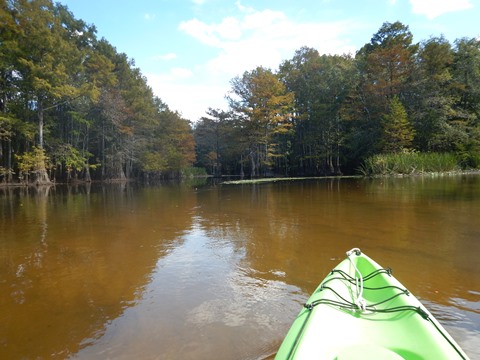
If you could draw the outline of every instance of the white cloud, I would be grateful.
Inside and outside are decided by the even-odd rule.
[[[194,74],[192,70],[186,68],[172,67],[169,72],[161,75],[159,75],[159,79],[166,82],[178,82],[187,79],[191,78]]]
[[[242,5],[240,0],[239,0],[235,2],[236,7],[241,11],[244,12],[254,12],[255,10],[253,8]]]
[[[206,112],[209,107],[226,109],[226,103],[224,99],[226,92],[225,85],[207,82],[191,83],[185,83],[180,81],[170,74],[170,78],[164,75],[146,74],[148,82],[154,93],[162,99],[169,107],[173,111],[178,111],[182,113],[183,117],[192,121],[197,121],[201,117],[206,115]]]
[[[205,64],[206,69],[214,76],[225,76],[231,78],[259,66],[275,68],[283,61],[293,56],[294,52],[304,46],[316,48],[322,53],[332,54],[353,53],[356,49],[345,39],[341,39],[343,35],[357,25],[346,21],[327,23],[297,23],[290,21],[283,12],[267,10],[253,12],[249,11],[239,19],[230,17],[223,19],[219,24],[207,24],[195,19],[181,23],[179,28],[206,45],[220,49],[217,56]]]
[[[232,17],[224,18],[220,24],[214,26],[213,29],[221,38],[234,40],[238,39],[242,36],[242,32],[239,20]]]
[[[195,75],[191,69],[184,68],[174,67],[165,72],[160,74],[150,75],[155,78],[155,82],[169,83],[173,84],[177,83],[181,84],[186,82],[184,81],[190,79]],[[162,97],[161,94],[156,94],[160,97]]]
[[[473,7],[471,0],[410,0],[410,4],[412,5],[412,10],[414,14],[422,15],[426,16],[429,20],[433,19],[441,15],[446,13],[470,9]]]
[[[216,46],[219,44],[219,40],[215,33],[215,27],[209,25],[202,22],[195,18],[194,19],[187,21],[180,22],[179,29],[203,43],[210,46]]]
[[[213,23],[205,23],[196,18],[181,22],[177,28],[216,52],[214,57],[190,70],[182,68],[174,68],[163,74],[157,75],[147,75],[149,84],[157,95],[168,104],[171,109],[180,109],[186,118],[195,121],[204,115],[208,107],[225,109],[227,104],[224,98],[230,89],[230,80],[246,71],[250,71],[261,65],[276,70],[283,60],[290,59],[296,50],[306,46],[318,49],[320,53],[333,54],[354,53],[355,48],[345,36],[359,25],[353,22],[346,21],[323,23],[298,23],[291,20],[283,12],[270,10],[257,11],[242,5],[238,0],[235,4],[241,13],[236,17],[230,16]]]
[[[189,78],[193,76],[193,74],[192,70],[184,68],[172,68],[171,71],[172,76],[173,76],[176,78],[184,79]]]
[[[221,45],[221,41],[226,39],[231,40],[239,39],[242,35],[241,22],[233,17],[226,17],[218,24],[207,24],[195,18],[190,20],[181,22],[178,28],[203,43],[203,44],[216,47]]]
[[[242,27],[246,29],[250,29],[267,28],[272,25],[278,21],[286,20],[286,17],[284,13],[279,11],[274,11],[267,9],[260,12],[256,12],[246,15],[242,23]]]
[[[240,20],[230,16],[222,19],[220,23],[214,24],[207,24],[195,18],[190,20],[181,22],[178,28],[198,40],[204,44],[214,47],[222,47],[223,40],[238,40],[243,36],[245,31],[264,29],[268,31],[270,26],[275,26],[279,21],[286,20],[286,16],[281,12],[268,9],[260,12],[253,12],[250,10],[244,10],[247,14]]]

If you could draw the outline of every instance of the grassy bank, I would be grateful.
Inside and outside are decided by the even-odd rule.
[[[425,153],[409,152],[407,153],[383,154],[375,155],[367,159],[360,168],[359,171],[363,176],[380,176],[403,175],[412,175],[430,173],[436,173],[457,172],[462,170],[455,155],[450,153]]]

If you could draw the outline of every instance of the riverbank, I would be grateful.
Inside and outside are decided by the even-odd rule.
[[[480,164],[480,160],[474,155],[465,155],[450,153],[423,153],[412,151],[405,151],[400,153],[378,154],[374,155],[366,159],[362,164],[358,170],[360,174],[371,177],[374,176],[396,176],[415,175],[444,173],[460,173],[466,171],[477,171]]]
[[[348,175],[334,176],[324,176],[302,177],[274,177],[262,178],[231,180],[216,182],[227,185],[258,184],[280,182],[289,182],[307,180],[349,179],[362,178],[384,178],[407,177],[432,177],[453,176],[473,174],[480,175],[480,169],[468,169],[470,170],[434,171],[427,172],[425,171],[413,171],[408,173],[396,172],[391,171],[375,174]],[[96,184],[116,184],[134,182],[138,180],[132,179],[121,179],[111,180],[97,181],[51,182],[50,184],[22,183],[0,183],[0,188],[15,188],[56,186],[57,185],[68,185],[72,186]],[[201,179],[214,178],[210,176],[199,176],[192,179]],[[158,180],[167,182],[173,180],[169,179],[167,180]]]

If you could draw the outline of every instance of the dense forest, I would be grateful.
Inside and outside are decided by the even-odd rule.
[[[207,116],[197,123],[195,129],[198,163],[216,173],[259,175],[281,174],[288,175],[323,175],[354,173],[364,162],[376,154],[433,153],[454,155],[462,168],[477,168],[480,164],[480,40],[461,38],[452,45],[442,36],[434,37],[416,44],[408,27],[400,22],[385,23],[355,55],[320,55],[317,50],[305,47],[298,50],[292,59],[284,61],[276,72],[260,67],[231,80],[231,90],[228,96],[230,111],[210,109]]]
[[[95,27],[75,18],[66,6],[46,0],[0,0],[0,182],[41,184],[55,181],[148,179],[183,176],[195,166],[215,175],[271,176],[276,175],[326,175],[352,173],[366,160],[377,154],[430,153],[453,154],[463,168],[477,168],[480,164],[480,43],[478,39],[458,39],[452,44],[441,35],[415,44],[409,27],[399,22],[385,23],[355,55],[320,55],[317,50],[305,47],[297,50],[292,59],[283,61],[276,70],[259,67],[231,80],[231,89],[227,96],[228,110],[209,108],[204,117],[193,123],[174,111],[152,92],[140,70],[126,54],[120,53],[105,39],[97,39]]]
[[[172,110],[154,94],[134,62],[123,53],[119,53],[106,39],[97,39],[95,27],[75,18],[65,6],[46,0],[0,0],[0,181],[9,182],[20,181],[40,184],[59,181],[119,180],[138,177],[177,176],[194,163],[195,149],[191,123]]]

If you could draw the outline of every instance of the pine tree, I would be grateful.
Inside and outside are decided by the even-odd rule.
[[[406,111],[403,105],[397,96],[394,96],[390,103],[390,111],[383,116],[382,148],[384,152],[391,153],[400,152],[411,147],[414,137],[415,132],[410,122]]]

